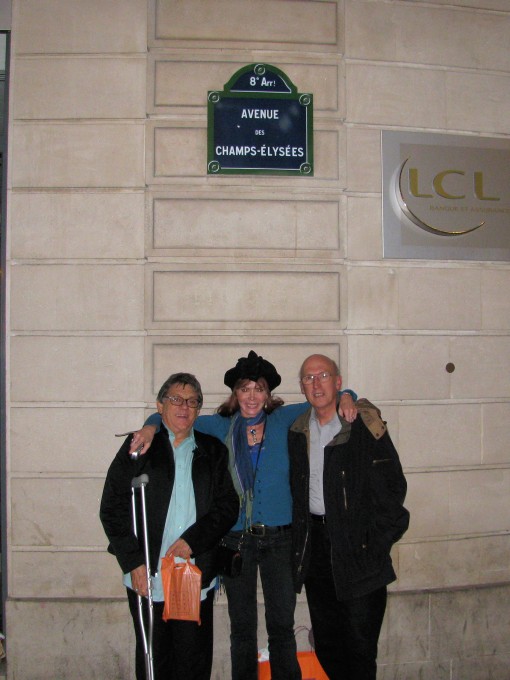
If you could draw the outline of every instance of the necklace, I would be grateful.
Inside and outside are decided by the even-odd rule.
[[[249,431],[252,437],[252,444],[256,444],[258,441],[257,436],[257,432],[255,428],[251,428]]]

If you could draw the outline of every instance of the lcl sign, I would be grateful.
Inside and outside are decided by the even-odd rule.
[[[405,133],[383,132],[383,214],[384,256],[436,259],[487,259],[510,260],[510,142],[501,140],[444,135],[432,135]]]
[[[419,167],[407,167],[409,159],[402,164],[396,189],[398,202],[405,214],[418,226],[433,233],[452,235],[466,234],[481,227],[486,223],[485,219],[479,222],[474,218],[475,224],[470,225],[471,221],[466,215],[471,212],[468,206],[473,200],[480,201],[500,201],[501,197],[485,195],[484,184],[484,172],[475,170],[471,174],[461,170],[443,170],[434,175],[430,181],[431,194],[424,188],[420,188]],[[449,220],[442,216],[433,215],[435,211],[448,213],[448,208],[455,213],[464,213],[465,219],[455,219],[457,226],[449,225]],[[438,206],[426,205],[420,199],[434,199],[439,202],[442,198],[452,203],[443,210]],[[423,214],[423,218],[418,217],[419,212]],[[468,184],[464,181],[468,174]],[[427,215],[427,211],[432,214]]]

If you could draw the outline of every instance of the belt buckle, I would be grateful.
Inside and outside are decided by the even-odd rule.
[[[251,530],[256,530],[254,531],[250,531],[253,535],[264,536],[266,535],[266,525],[262,524],[256,524],[251,526]]]
[[[326,524],[326,516],[324,515],[319,515],[312,513],[311,512],[312,517],[312,521],[314,521],[321,524]]]

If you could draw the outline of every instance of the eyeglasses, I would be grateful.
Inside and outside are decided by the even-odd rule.
[[[174,406],[180,406],[185,403],[189,408],[196,409],[200,408],[202,402],[197,398],[188,398],[186,399],[176,395],[169,395],[164,397],[163,397],[162,401],[168,400]]]
[[[309,385],[307,384],[312,384],[315,379],[316,379],[321,383],[328,381],[333,375],[329,372],[322,372],[318,374],[310,374],[302,376],[301,380],[302,384]]]

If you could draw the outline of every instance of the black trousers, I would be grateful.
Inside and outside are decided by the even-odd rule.
[[[165,623],[162,618],[164,602],[154,602],[153,664],[155,680],[176,680],[184,678],[191,680],[209,680],[211,676],[213,649],[213,610],[214,588],[201,603],[201,625],[193,621],[170,620]],[[129,606],[134,625],[136,638],[136,680],[146,680],[145,667],[145,656],[142,636],[139,623],[137,596],[131,589],[127,589]],[[143,598],[143,614],[147,615],[147,599]]]
[[[377,645],[387,602],[387,590],[385,586],[361,597],[338,602],[336,597],[331,564],[331,548],[326,525],[312,522],[312,558],[305,586],[317,656],[325,672],[331,680],[375,680],[377,672]]]
[[[272,680],[301,680],[301,673],[296,654],[296,642],[294,632],[294,614],[296,599],[293,585],[291,561],[291,531],[280,532],[261,537],[248,534],[244,536],[241,552],[243,556],[242,573],[234,578],[225,577],[224,582],[227,596],[231,630],[231,654],[232,680],[258,680],[258,658],[257,635],[258,622],[257,581],[259,574],[263,590],[266,628],[268,636],[268,642]],[[230,535],[226,542],[230,544]]]

